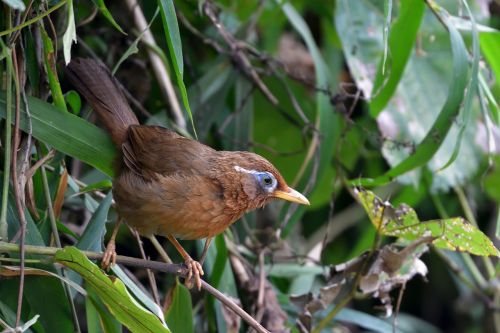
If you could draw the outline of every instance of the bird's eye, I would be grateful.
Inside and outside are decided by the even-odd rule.
[[[261,172],[257,173],[257,178],[260,185],[266,192],[271,192],[275,189],[277,185],[277,181],[275,177],[271,173],[267,172]]]

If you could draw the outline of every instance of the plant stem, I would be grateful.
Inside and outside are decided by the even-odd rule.
[[[2,31],[0,31],[0,36],[7,35],[11,33],[22,29],[38,21],[47,16],[54,11],[66,4],[67,0],[62,0],[62,1],[45,12],[25,22],[24,23],[9,29]]]
[[[168,264],[161,262],[147,260],[124,256],[117,255],[116,262],[135,267],[146,268],[177,275],[183,277],[187,275],[187,270],[185,266],[181,264]],[[206,291],[211,294],[226,306],[232,310],[258,332],[261,333],[267,333],[269,332],[246,312],[225,295],[203,280],[202,281],[202,288]],[[28,245],[25,245],[25,253],[42,255],[52,257],[61,249],[52,247],[44,247]],[[0,241],[0,252],[14,252],[19,253],[20,249],[19,245]],[[103,253],[92,252],[88,251],[80,251],[90,259],[99,260],[103,258]]]
[[[40,167],[42,179],[42,184],[44,191],[44,195],[45,197],[51,225],[52,233],[58,248],[62,247],[57,227],[57,223],[53,207],[48,182],[47,175],[44,164]],[[64,287],[71,309],[73,322],[75,326],[76,332],[81,332],[77,314],[76,309],[72,295],[68,285],[64,283]],[[67,278],[64,270],[60,270],[60,272],[58,272],[62,277]],[[37,150],[39,157],[42,157],[41,149],[37,146]]]
[[[459,187],[455,187],[454,189],[457,195],[462,208],[466,219],[477,228],[479,228],[476,220],[463,189]],[[489,257],[482,257],[486,270],[490,279],[495,277],[495,269],[493,264]]]
[[[11,135],[12,113],[11,106],[12,108],[12,72],[11,51],[0,38],[0,45],[6,54],[6,69],[7,73],[6,88],[6,112],[5,133],[4,168],[3,175],[2,198],[0,218],[0,239],[8,240],[8,230],[7,217],[8,201],[11,157]]]

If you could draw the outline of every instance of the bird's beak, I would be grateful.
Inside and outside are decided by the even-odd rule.
[[[292,202],[298,203],[299,204],[310,205],[310,203],[308,199],[303,195],[297,191],[289,187],[285,190],[278,190],[274,191],[273,196],[277,198],[278,198]]]

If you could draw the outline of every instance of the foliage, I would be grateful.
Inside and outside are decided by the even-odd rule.
[[[500,50],[499,9],[495,1],[486,8],[483,1],[382,0],[292,1],[170,0],[144,1],[130,9],[131,1],[54,1],[4,0],[0,5],[0,155],[1,176],[0,239],[0,328],[30,332],[120,332],[125,328],[134,332],[246,331],[249,324],[218,300],[232,301],[270,331],[322,332],[333,328],[385,332],[500,331],[497,238],[500,234],[498,151]],[[290,185],[306,193],[312,204],[308,208],[279,202],[245,216],[213,242],[204,265],[206,282],[224,294],[216,299],[214,290],[190,291],[182,283],[182,269],[132,257],[160,258],[147,239],[142,247],[125,227],[116,237],[122,264],[105,273],[93,262],[102,251],[108,222],[116,220],[111,188],[115,148],[86,105],[65,79],[64,65],[75,56],[99,58],[112,69],[142,123],[169,127],[221,150],[251,150],[266,157],[278,168]],[[182,242],[195,258],[202,252],[202,241]],[[175,263],[181,258],[164,242]]]

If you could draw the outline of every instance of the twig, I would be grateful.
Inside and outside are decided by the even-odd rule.
[[[182,129],[186,129],[186,122],[177,97],[168,73],[162,60],[151,48],[147,48],[147,52],[154,72],[159,84],[162,89],[160,89],[165,98],[170,103],[173,118],[175,123]],[[139,31],[143,32],[142,40],[147,44],[156,46],[157,44],[148,26],[148,24],[141,9],[136,0],[126,0],[125,2],[133,17],[135,24]]]
[[[261,325],[253,318],[246,312],[230,299],[218,290],[213,287],[203,280],[201,280],[202,284],[202,288],[211,294],[239,316],[249,324],[253,328],[258,332],[263,333],[267,333],[270,332]]]
[[[15,113],[14,136],[12,151],[12,179],[15,202],[19,217],[20,227],[20,280],[17,304],[16,321],[15,326],[18,327],[20,322],[22,309],[24,286],[24,282],[25,254],[24,249],[25,243],[26,223],[27,225],[22,197],[23,192],[20,186],[17,170],[17,152],[20,142],[20,132],[19,128],[20,120],[20,106],[19,77],[16,52],[14,47],[11,54],[12,63],[11,64],[14,71],[15,95]]]
[[[117,255],[116,262],[126,265],[142,268],[147,268],[166,273],[173,274],[183,277],[187,276],[187,268],[182,264],[168,264],[161,262],[147,260],[124,256]],[[244,320],[259,333],[267,333],[269,332],[246,312],[225,295],[206,282],[202,280],[202,288],[216,298],[222,303],[233,311]],[[61,249],[52,247],[46,247],[26,245],[24,249],[26,253],[33,254],[43,255],[52,257]],[[20,250],[19,245],[0,241],[0,252],[19,252]],[[92,252],[88,251],[80,251],[83,253],[90,259],[95,260],[101,260],[103,256],[103,253]]]
[[[157,288],[155,279],[151,269],[146,269],[147,274],[151,289],[152,295],[157,305],[160,306],[160,300]],[[136,230],[132,229],[130,230],[132,230],[137,242],[143,259],[147,260],[146,254],[143,245],[143,243],[138,232]]]
[[[203,10],[217,30],[230,49],[230,54],[233,61],[248,79],[256,85],[257,87],[273,105],[278,105],[278,100],[270,91],[265,84],[264,84],[255,70],[252,66],[251,62],[243,51],[238,41],[225,27],[220,21],[216,12],[215,6],[211,0],[208,0],[203,3]]]
[[[50,192],[46,171],[44,166],[41,167],[42,184],[46,201],[48,213],[52,231],[52,234],[58,248],[62,247],[59,234],[57,227],[57,223],[51,197]],[[75,328],[77,332],[81,332],[75,305],[68,285],[64,284],[65,292],[71,307],[72,317]],[[67,277],[64,270],[63,270],[58,273],[63,277]],[[37,146],[38,155],[42,157],[41,149]]]
[[[62,1],[55,5],[51,8],[36,17],[25,22],[24,23],[9,29],[2,31],[0,31],[0,36],[7,35],[14,32],[22,29],[34,23],[47,16],[54,11],[66,4],[67,0],[62,0]]]

